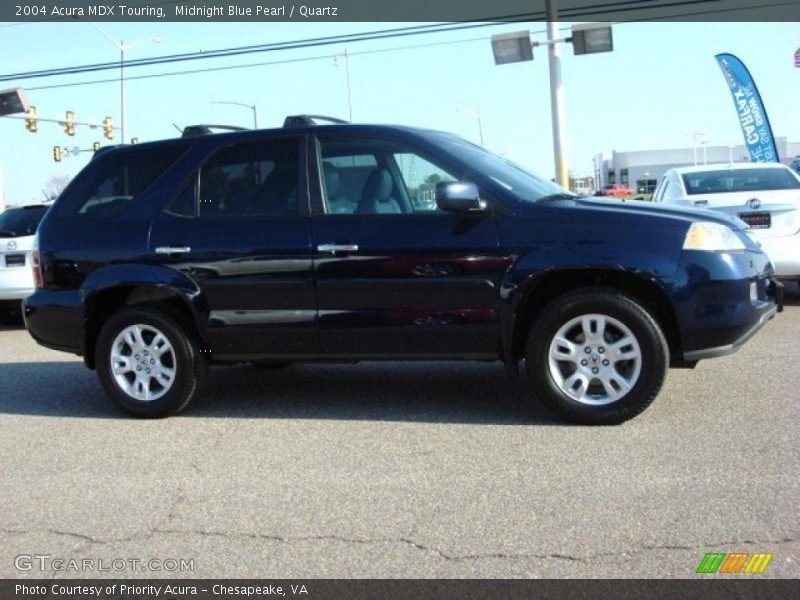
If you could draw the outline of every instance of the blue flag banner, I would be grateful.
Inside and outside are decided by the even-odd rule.
[[[752,162],[779,162],[778,154],[768,117],[756,85],[750,73],[744,64],[735,55],[725,53],[715,55],[731,92],[744,137]]]

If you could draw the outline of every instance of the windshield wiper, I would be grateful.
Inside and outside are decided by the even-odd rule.
[[[17,236],[16,232],[9,230],[0,230],[0,237],[17,237]]]
[[[561,200],[570,199],[576,199],[582,197],[571,193],[554,193],[542,197],[537,200],[537,202],[545,202]]]

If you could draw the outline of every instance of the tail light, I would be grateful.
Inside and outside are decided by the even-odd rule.
[[[38,237],[34,238],[32,254],[31,253],[33,271],[34,281],[36,289],[43,289],[43,275],[40,258],[40,255],[38,247]]]

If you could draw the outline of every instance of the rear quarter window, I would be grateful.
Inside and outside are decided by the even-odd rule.
[[[82,218],[94,220],[106,220],[118,217],[173,164],[188,150],[189,146],[184,143],[174,143],[151,148],[145,147],[109,152],[98,157],[87,166],[61,196],[53,207],[54,217],[62,219],[73,218]]]

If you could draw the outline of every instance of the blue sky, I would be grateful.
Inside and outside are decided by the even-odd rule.
[[[800,70],[793,67],[793,54],[800,44],[799,23],[640,23],[614,25],[614,53],[574,57],[570,47],[562,49],[570,170],[578,174],[592,174],[592,156],[600,151],[666,148],[690,145],[687,131],[705,129],[710,144],[741,144],[741,135],[730,96],[713,55],[726,51],[738,55],[754,74],[776,134],[800,142]],[[544,40],[543,22],[348,44],[354,121],[396,123],[448,130],[478,141],[477,119],[458,108],[481,110],[486,146],[549,178],[553,175],[548,68],[545,48],[536,48],[534,62],[495,67],[488,38],[494,33],[531,29],[535,39]],[[287,114],[316,113],[348,118],[348,96],[343,58],[330,57],[345,50],[345,45],[241,56],[127,70],[128,77],[158,72],[321,57],[315,60],[127,82],[128,134],[145,141],[178,135],[173,126],[208,122],[250,126],[253,114],[245,108],[211,104],[214,99],[257,104],[261,127],[278,126]],[[142,45],[128,52],[128,59],[403,26],[383,23],[277,23],[273,24],[215,23],[110,23],[102,25],[113,37],[129,42],[159,36],[162,43]],[[21,121],[0,118],[0,168],[4,171],[7,205],[36,200],[50,176],[73,175],[88,161],[89,153],[54,164],[52,157],[53,145],[90,147],[93,141],[104,141],[101,132],[79,127],[77,135],[70,139],[56,124],[40,123],[38,134],[27,133]],[[4,73],[116,60],[119,52],[88,23],[0,24],[0,73]],[[99,121],[108,114],[119,124],[119,84],[113,83],[44,90],[31,89],[39,86],[117,77],[117,71],[21,81],[41,117],[61,117],[66,109],[75,111],[77,120]],[[395,48],[444,42],[460,42],[412,49]]]

